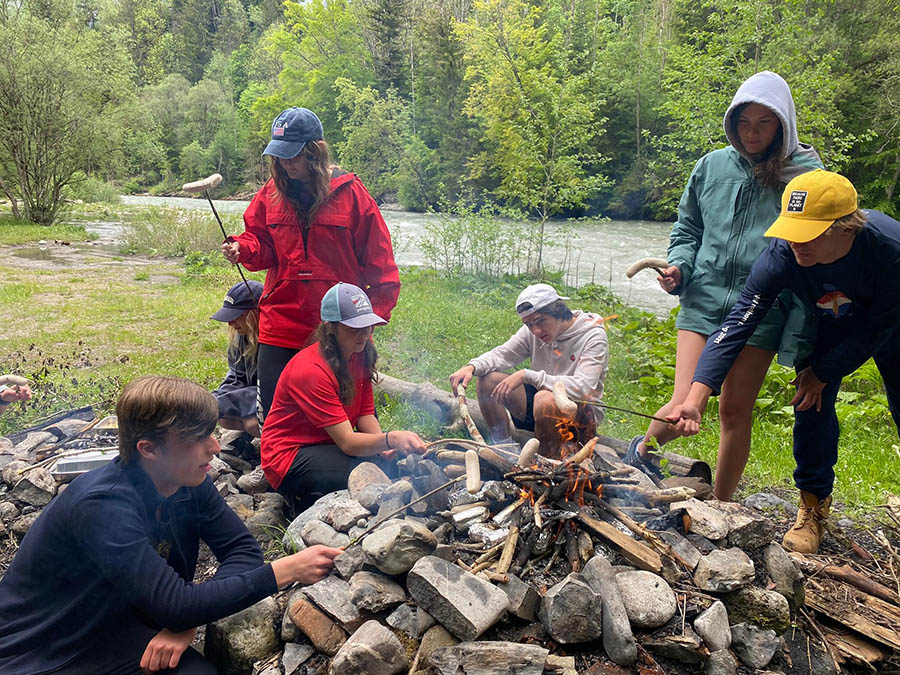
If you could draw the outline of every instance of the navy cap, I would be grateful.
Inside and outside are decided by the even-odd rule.
[[[301,152],[308,141],[314,141],[323,139],[323,127],[318,117],[311,111],[305,108],[293,107],[281,112],[272,123],[271,132],[271,139],[262,155],[269,155],[284,159],[291,159],[295,157]]]
[[[375,325],[386,324],[386,320],[374,313],[369,298],[361,288],[352,284],[339,282],[330,288],[322,298],[320,316],[323,321],[338,322],[353,328],[362,328]]]
[[[249,310],[257,308],[263,289],[263,284],[257,281],[250,281],[246,282],[241,281],[227,291],[222,307],[209,318],[219,321],[229,322],[237,318]]]

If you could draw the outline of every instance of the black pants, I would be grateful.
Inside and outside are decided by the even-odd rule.
[[[818,413],[814,407],[805,411],[795,411],[793,446],[796,468],[794,475],[795,484],[799,489],[812,493],[821,499],[831,494],[835,477],[833,468],[838,458],[839,423],[835,409],[835,404],[841,381],[828,382],[822,393],[822,406]],[[898,329],[876,353],[873,358],[882,377],[892,418],[900,434],[900,329]]]
[[[355,467],[364,462],[371,462],[377,464],[390,476],[397,476],[397,468],[395,463],[376,456],[366,457],[352,457],[343,453],[336,444],[300,447],[291,466],[277,490],[286,498],[289,504],[293,503],[295,510],[301,512],[310,506],[321,496],[347,488],[349,474]]]
[[[276,387],[279,377],[289,361],[299,350],[281,347],[260,343],[257,356],[259,400],[259,409],[260,413],[259,420],[261,429],[264,420],[272,405]]]
[[[61,669],[53,671],[54,675],[145,675],[140,667],[140,660],[150,640],[160,631],[137,620],[137,619],[96,640],[96,647],[75,662]],[[182,654],[177,668],[158,671],[167,675],[219,675],[219,670],[208,661],[194,648],[190,647]]]

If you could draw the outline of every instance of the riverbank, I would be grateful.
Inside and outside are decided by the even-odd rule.
[[[47,237],[43,245],[0,245],[0,337],[4,343],[0,371],[22,373],[34,380],[38,398],[30,407],[12,406],[0,420],[0,434],[26,425],[30,420],[53,411],[88,403],[110,410],[123,383],[148,372],[190,377],[213,389],[225,374],[225,330],[207,317],[220,305],[223,291],[239,279],[232,268],[216,264],[217,257],[159,258],[119,254],[105,242],[55,243]],[[474,356],[506,339],[520,324],[512,306],[526,279],[446,278],[432,270],[409,266],[401,269],[402,293],[390,324],[375,332],[384,372],[407,380],[426,381],[447,389],[447,375]],[[614,317],[607,322],[611,356],[605,399],[611,405],[652,413],[668,399],[674,370],[675,332],[673,318],[661,319],[624,305],[605,288],[590,286],[560,288],[572,297],[571,306]],[[897,439],[874,368],[865,367],[847,381],[837,410],[843,426],[842,450],[838,466],[837,498],[861,508],[884,502],[886,493],[900,493]],[[791,371],[774,365],[761,393],[754,421],[753,450],[741,490],[791,486]],[[704,424],[710,431],[671,444],[671,450],[715,463],[718,423],[713,406]],[[381,401],[380,413],[386,427],[415,429],[433,438],[441,431],[417,412],[390,401]],[[618,413],[610,415],[599,430],[625,439],[644,430],[643,419]],[[41,251],[40,256],[22,253],[30,249]],[[8,230],[0,227],[0,242]]]

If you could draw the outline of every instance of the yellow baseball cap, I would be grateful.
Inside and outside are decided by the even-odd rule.
[[[765,233],[765,236],[781,238],[790,242],[803,243],[810,241],[821,235],[837,219],[855,212],[858,207],[857,191],[848,179],[838,174],[819,169],[796,176],[787,184],[782,197],[782,206],[780,215]]]

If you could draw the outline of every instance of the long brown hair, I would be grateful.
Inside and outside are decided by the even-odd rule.
[[[782,150],[784,139],[783,126],[779,118],[779,128],[775,137],[759,159],[753,163],[754,176],[759,184],[763,187],[779,188],[784,186],[785,182],[782,177],[782,170],[787,161],[782,156]],[[750,103],[738,105],[733,111],[729,119],[733,137],[740,141],[737,129],[740,116],[743,111]]]
[[[314,341],[318,343],[319,351],[334,373],[338,381],[339,387],[339,398],[344,405],[350,405],[356,393],[354,381],[350,371],[348,361],[344,359],[340,351],[337,339],[337,322],[322,321],[313,335]],[[373,382],[377,382],[376,364],[377,360],[377,352],[371,340],[366,343],[362,355],[367,378]]]
[[[247,340],[243,350],[240,354],[250,365],[254,364],[256,360],[258,351],[259,323],[259,309],[250,309],[245,314],[245,322],[249,332],[246,335]],[[229,354],[238,355],[241,335],[230,324],[228,327],[228,350]]]
[[[330,185],[332,172],[336,166],[332,164],[329,146],[324,140],[307,141],[302,152],[307,158],[310,176],[307,186],[314,198],[312,204],[304,204],[291,195],[288,187],[290,178],[287,173],[280,164],[277,158],[267,156],[269,172],[280,197],[287,200],[294,210],[300,220],[305,219],[307,223],[311,221],[320,207],[327,199],[330,194]]]

